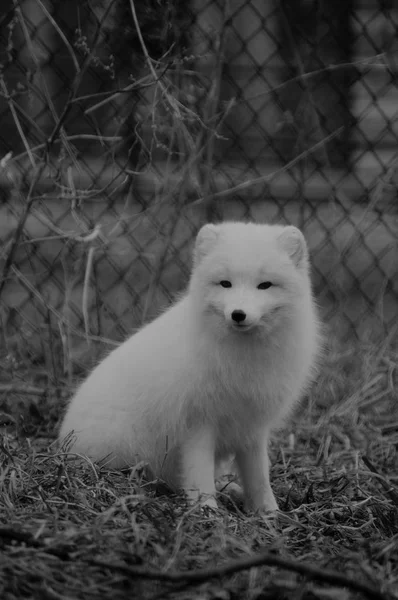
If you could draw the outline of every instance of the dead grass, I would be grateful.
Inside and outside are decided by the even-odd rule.
[[[345,600],[352,598],[398,598],[398,350],[370,344],[342,345],[332,342],[319,377],[310,397],[297,412],[286,430],[276,435],[272,446],[273,484],[282,511],[274,520],[245,514],[225,496],[217,514],[203,512],[199,507],[188,509],[183,498],[152,492],[143,493],[131,474],[104,471],[86,461],[70,464],[55,446],[55,427],[61,401],[50,398],[23,402],[19,394],[2,394],[3,423],[0,453],[0,594],[6,600],[17,598],[71,599],[170,598]]]
[[[6,236],[0,291],[18,276],[35,301],[48,312],[48,337],[43,329],[28,339],[19,323],[11,340],[0,312],[0,568],[0,597],[5,600],[20,598],[58,600],[186,598],[228,600],[346,600],[363,597],[391,600],[398,597],[398,351],[391,346],[331,344],[317,384],[286,430],[277,434],[272,445],[273,485],[282,510],[274,519],[245,514],[225,496],[217,513],[205,513],[198,507],[188,509],[184,499],[140,488],[131,473],[107,472],[83,459],[72,464],[55,446],[55,432],[64,396],[69,393],[73,367],[69,341],[71,326],[40,291],[38,274],[48,270],[52,278],[58,255],[42,263],[43,254],[29,271],[37,278],[34,285],[20,270],[16,255],[30,245],[57,240],[84,244],[100,237],[98,218],[81,209],[89,194],[74,181],[86,177],[77,163],[73,143],[83,136],[66,135],[72,104],[78,101],[84,75],[96,59],[110,3],[84,53],[78,57],[59,24],[49,19],[71,56],[75,71],[67,100],[45,144],[31,147],[14,106],[14,99],[7,88],[2,91],[24,147],[23,155],[3,157],[0,174],[13,190],[6,206],[12,208]],[[138,78],[121,92],[143,85],[152,90],[141,102],[152,132],[146,152],[150,164],[157,148],[166,147],[166,172],[151,204],[152,209],[174,206],[178,215],[194,185],[196,204],[204,205],[214,184],[212,161],[215,139],[233,103],[216,112],[219,96],[219,73],[214,79],[197,116],[182,92],[176,95],[173,75],[151,60],[138,24],[134,2],[129,2],[130,12],[151,77]],[[50,149],[60,161],[56,171],[53,205],[66,213],[40,220],[32,233],[31,222],[38,219],[35,206],[46,197],[36,190],[46,173],[53,173]],[[125,165],[114,179],[90,181],[89,193],[98,200],[106,193],[115,207],[121,180],[138,182],[145,169],[135,173]],[[25,22],[24,12],[17,5],[15,15],[22,29],[36,69],[40,73],[39,57]],[[214,193],[219,199],[274,179],[268,174]],[[90,136],[98,141],[108,157],[123,137],[106,135]],[[159,257],[151,273],[155,288],[168,244],[155,253]],[[61,260],[62,302],[68,308],[68,277]],[[124,232],[124,211],[110,227],[119,242]],[[88,294],[81,295],[86,338],[89,342]],[[165,235],[171,238],[177,223],[158,213],[158,223],[171,222]],[[88,250],[84,281],[86,293],[93,263]],[[131,248],[126,242],[124,254],[116,247],[117,260],[131,260]],[[94,94],[85,114],[100,107]],[[279,175],[295,165],[300,156],[278,171]],[[306,156],[325,143],[326,139],[302,153]],[[134,133],[145,138],[145,122]],[[177,80],[183,73],[178,62],[174,70]],[[161,126],[167,145],[156,136]],[[221,65],[222,38],[216,58]],[[299,174],[300,190],[305,192],[305,182]],[[9,306],[20,306],[13,296]],[[170,157],[177,156],[178,171]],[[149,253],[148,239],[141,246]],[[130,272],[131,282],[139,279]],[[164,229],[156,224],[156,234]]]

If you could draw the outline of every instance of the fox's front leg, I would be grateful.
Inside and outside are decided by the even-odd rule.
[[[244,490],[245,500],[245,508],[249,510],[265,512],[278,510],[278,506],[270,484],[269,471],[268,442],[267,436],[263,434],[259,434],[257,438],[248,446],[239,450],[236,454],[236,461]]]
[[[213,508],[217,508],[215,484],[215,442],[214,435],[211,429],[203,426],[189,431],[187,436],[181,447],[182,475],[182,485],[190,501],[195,502],[200,500],[203,505]]]

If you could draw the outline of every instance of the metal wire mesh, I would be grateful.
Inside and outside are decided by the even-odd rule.
[[[117,341],[152,316],[185,285],[189,273],[191,244],[198,227],[207,220],[238,218],[297,224],[305,231],[312,255],[315,289],[326,321],[357,335],[389,331],[396,321],[398,292],[397,143],[398,90],[396,85],[398,6],[393,2],[236,0],[192,0],[189,6],[181,0],[63,2],[44,0],[8,1],[3,4],[0,25],[0,243],[0,308],[3,348],[39,359],[59,347],[60,355],[76,361],[83,345],[97,341]]]

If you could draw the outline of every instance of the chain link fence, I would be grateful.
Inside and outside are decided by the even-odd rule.
[[[398,5],[392,1],[283,0],[116,0],[112,1],[4,0],[0,20],[0,290],[1,344],[5,355],[25,357],[46,365],[51,372],[70,373],[105,344],[112,345],[158,312],[185,284],[189,274],[191,244],[198,229],[205,221],[231,218],[296,224],[304,230],[311,249],[315,290],[326,322],[342,335],[386,334],[396,324],[398,303],[397,186],[398,91],[396,81],[398,58]]]

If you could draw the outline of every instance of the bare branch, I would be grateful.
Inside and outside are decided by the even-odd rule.
[[[12,383],[8,384],[0,384],[0,393],[23,395],[32,396],[46,396],[57,395],[63,397],[67,397],[71,394],[68,390],[63,387],[40,387],[32,385],[27,385]]]
[[[198,199],[191,203],[190,202],[190,207],[200,203],[234,194],[259,183],[269,182],[276,177],[296,165],[300,160],[313,153],[342,132],[345,127],[342,126],[320,141],[301,153],[283,167],[269,174],[245,181],[233,187]]]
[[[348,577],[336,571],[321,568],[295,560],[282,558],[269,552],[250,557],[232,561],[218,567],[181,572],[177,571],[171,572],[156,571],[142,567],[131,567],[120,563],[114,564],[96,560],[90,561],[90,563],[108,569],[122,572],[134,578],[140,577],[144,579],[157,580],[172,583],[184,582],[194,584],[205,582],[210,579],[223,577],[256,567],[267,566],[273,566],[298,573],[309,579],[349,588],[363,594],[372,600],[388,600],[388,596],[376,588]]]

